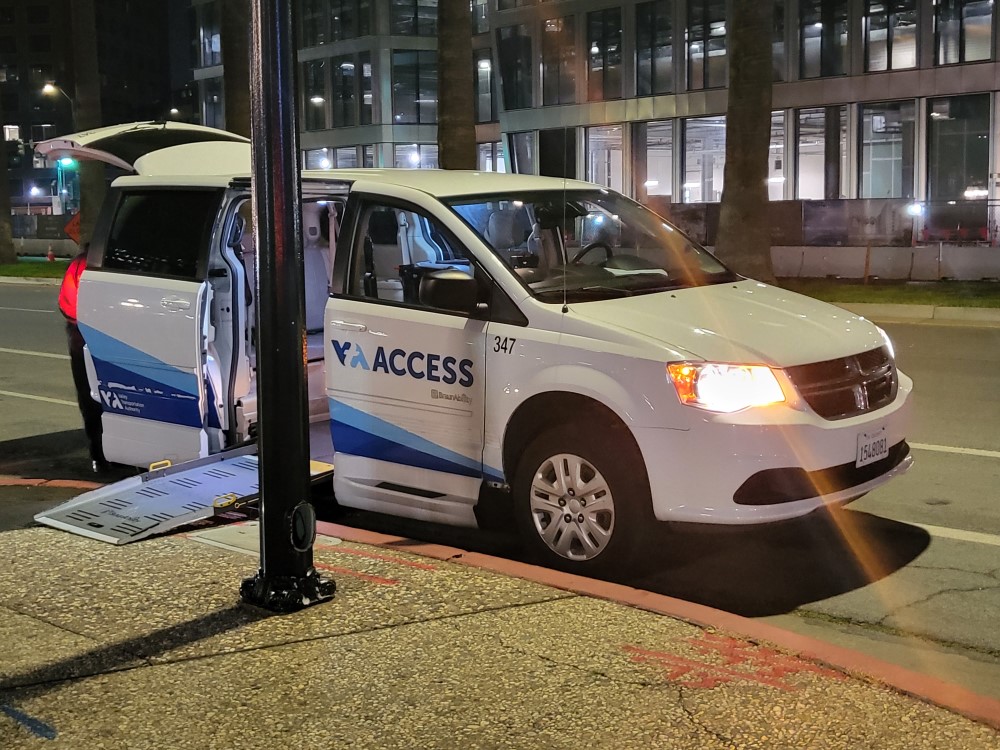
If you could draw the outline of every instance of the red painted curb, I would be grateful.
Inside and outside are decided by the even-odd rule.
[[[698,604],[613,583],[591,579],[536,566],[435,544],[426,544],[406,538],[357,529],[326,522],[317,522],[317,532],[358,543],[383,547],[484,569],[567,591],[614,602],[682,620],[698,626],[727,631],[754,641],[764,641],[852,674],[867,677],[904,693],[950,710],[1000,730],[1000,701],[977,694],[963,687],[892,664],[850,649],[830,644],[758,621]]]
[[[89,490],[104,486],[104,483],[82,480],[69,480],[33,478],[26,478],[8,475],[0,475],[0,487],[21,486],[35,487],[40,486],[59,488],[80,489]]]

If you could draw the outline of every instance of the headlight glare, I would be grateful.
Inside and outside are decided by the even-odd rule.
[[[716,363],[672,363],[667,365],[668,375],[682,403],[714,412],[730,413],[751,407],[768,405],[785,401],[785,396],[779,383],[771,369],[765,366]]]

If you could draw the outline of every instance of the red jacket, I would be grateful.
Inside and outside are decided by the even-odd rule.
[[[86,251],[81,251],[70,263],[64,276],[61,285],[58,300],[59,309],[68,320],[75,323],[77,319],[77,301],[79,285],[79,279],[86,267]]]

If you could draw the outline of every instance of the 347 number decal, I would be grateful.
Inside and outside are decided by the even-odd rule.
[[[514,346],[516,342],[516,338],[495,336],[494,339],[493,352],[500,353],[512,354],[514,350]]]

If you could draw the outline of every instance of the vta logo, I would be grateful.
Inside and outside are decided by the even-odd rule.
[[[108,391],[101,389],[100,392],[102,399],[106,406],[112,409],[122,410],[124,408],[117,394],[111,391]]]
[[[347,341],[342,342],[334,338],[331,343],[337,358],[342,366],[369,371],[374,373],[381,372],[398,376],[408,376],[413,379],[469,387],[474,383],[473,364],[472,359],[460,359],[431,352],[409,351],[398,349],[387,350],[380,345],[374,352],[374,357],[370,359],[360,345]]]

